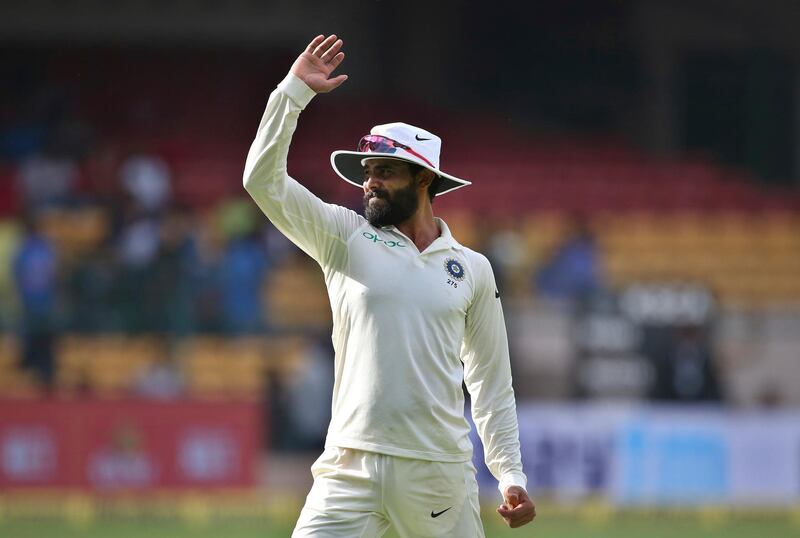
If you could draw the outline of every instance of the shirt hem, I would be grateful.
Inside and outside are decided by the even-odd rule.
[[[444,462],[452,463],[470,461],[472,458],[472,450],[455,454],[424,451],[402,448],[383,444],[343,438],[335,438],[333,439],[328,439],[325,444],[326,448],[330,447],[349,448],[382,454],[392,456],[429,461]]]

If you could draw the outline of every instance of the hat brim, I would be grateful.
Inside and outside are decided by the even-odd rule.
[[[366,158],[387,158],[401,160],[422,166],[443,179],[435,195],[438,196],[472,184],[470,181],[464,180],[443,172],[418,161],[397,156],[396,154],[372,152],[360,152],[339,150],[332,153],[330,158],[331,164],[336,173],[345,181],[360,188],[363,188],[363,166],[360,162]]]

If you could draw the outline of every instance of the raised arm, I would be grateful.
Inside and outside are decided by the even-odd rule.
[[[245,188],[265,214],[281,232],[324,267],[343,263],[346,250],[344,246],[348,237],[359,226],[361,217],[349,209],[325,203],[287,174],[287,156],[292,136],[296,128],[299,114],[317,93],[326,93],[341,85],[347,77],[343,75],[331,78],[331,73],[343,60],[342,41],[333,36],[319,36],[312,41],[294,63],[289,74],[271,94],[255,138],[248,153],[243,178]]]
[[[518,527],[531,521],[535,515],[535,508],[526,491],[526,478],[522,470],[515,400],[513,391],[506,329],[502,309],[490,264],[486,258],[481,256],[473,270],[477,276],[475,296],[468,310],[462,354],[465,381],[472,400],[472,415],[485,450],[485,462],[497,480],[505,502],[497,510],[509,526]]]

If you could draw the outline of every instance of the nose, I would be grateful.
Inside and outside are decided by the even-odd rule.
[[[368,174],[366,179],[365,179],[363,184],[364,192],[366,193],[370,191],[377,190],[380,185],[380,181],[375,178],[371,176],[373,175]]]

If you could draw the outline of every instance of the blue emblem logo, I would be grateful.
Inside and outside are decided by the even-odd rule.
[[[455,259],[450,258],[445,261],[445,269],[449,276],[455,280],[460,281],[464,279],[465,274],[463,266]]]

